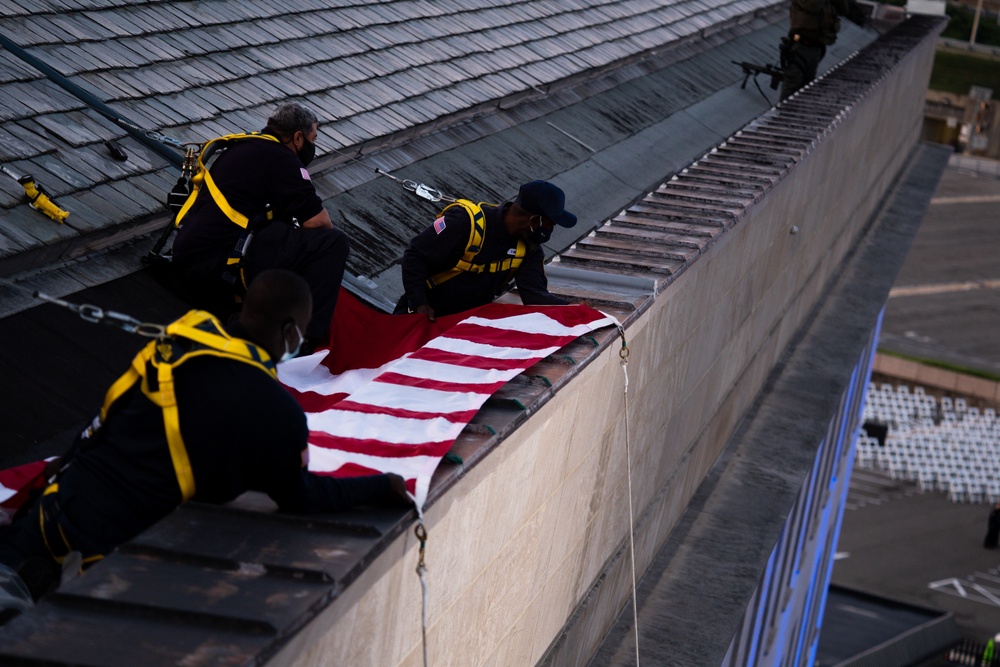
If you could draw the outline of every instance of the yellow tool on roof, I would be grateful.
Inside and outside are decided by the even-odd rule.
[[[24,189],[29,201],[29,205],[45,214],[56,222],[63,223],[71,213],[62,209],[52,201],[43,188],[35,183],[33,177],[29,175],[19,176],[4,166],[0,165],[0,169],[19,183]]]

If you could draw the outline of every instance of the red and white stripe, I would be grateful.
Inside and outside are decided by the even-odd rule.
[[[508,304],[491,304],[431,325],[424,316],[387,316],[371,311],[368,331],[375,337],[368,344],[393,346],[391,331],[396,330],[416,341],[427,340],[374,368],[352,368],[342,359],[352,351],[339,348],[334,334],[334,350],[328,357],[325,351],[280,365],[279,378],[306,409],[310,432],[309,467],[312,472],[337,476],[392,472],[403,476],[419,508],[426,500],[432,474],[461,431],[491,394],[524,370],[581,335],[617,323],[614,319],[583,305],[539,307]],[[426,327],[437,335],[413,336],[413,327]],[[340,302],[335,327],[344,309],[357,307]],[[358,327],[357,311],[345,318]],[[364,345],[364,341],[353,339],[353,346]]]
[[[28,498],[32,490],[43,488],[46,483],[44,473],[47,462],[54,459],[51,457],[46,459],[18,466],[0,471],[0,525],[5,525],[9,523],[16,512]]]

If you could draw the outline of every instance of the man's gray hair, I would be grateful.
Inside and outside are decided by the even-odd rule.
[[[267,123],[268,130],[280,133],[283,139],[289,138],[299,131],[308,134],[314,125],[318,123],[317,115],[297,103],[285,103],[278,107],[270,116]]]

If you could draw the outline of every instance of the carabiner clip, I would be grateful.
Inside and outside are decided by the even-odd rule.
[[[432,202],[438,202],[442,200],[443,196],[439,190],[432,188],[421,183],[416,188],[414,191],[417,196]]]

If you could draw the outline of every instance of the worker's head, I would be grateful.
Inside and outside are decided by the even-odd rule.
[[[275,136],[298,156],[304,166],[308,166],[315,154],[315,143],[318,133],[318,120],[315,114],[298,103],[285,103],[278,107],[269,118],[264,133]]]
[[[536,180],[521,185],[517,198],[511,206],[505,221],[509,232],[516,237],[539,244],[548,240],[555,225],[569,228],[575,226],[577,219],[575,215],[565,210],[565,196],[562,190],[550,182]]]
[[[239,320],[256,341],[263,345],[275,362],[293,356],[302,344],[304,333],[312,315],[312,299],[310,289],[305,280],[291,271],[276,269],[262,272],[249,285]]]

